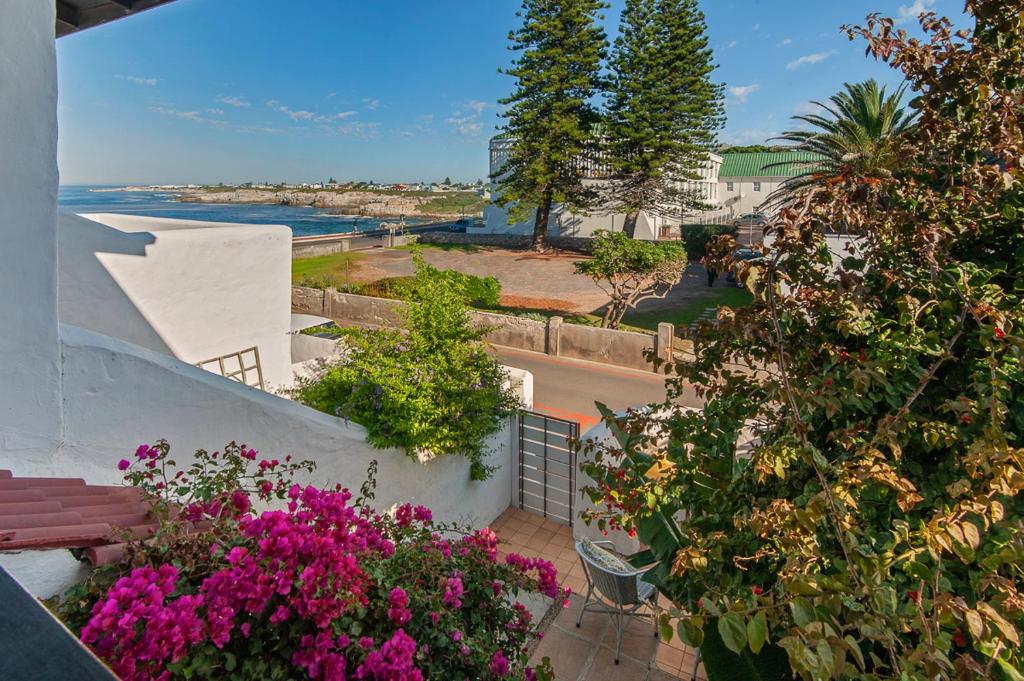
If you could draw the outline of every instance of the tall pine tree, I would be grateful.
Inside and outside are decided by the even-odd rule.
[[[509,34],[510,49],[520,53],[506,73],[516,79],[515,91],[500,103],[507,106],[503,132],[513,143],[506,162],[496,173],[500,195],[497,203],[510,208],[510,219],[523,219],[535,210],[533,244],[537,251],[547,247],[548,221],[554,204],[584,210],[593,200],[592,192],[584,185],[585,165],[581,161],[594,153],[594,130],[598,117],[593,101],[601,86],[601,65],[607,50],[607,39],[598,21],[600,11],[606,7],[603,0],[524,0],[519,16],[524,20],[521,28]]]
[[[607,208],[627,214],[623,230],[633,238],[640,212],[676,216],[705,206],[701,192],[687,188],[687,181],[700,180],[700,170],[707,159],[707,154],[723,121],[722,86],[712,83],[713,57],[706,34],[706,21],[695,0],[627,0],[612,54],[604,155],[614,179],[605,186]]]

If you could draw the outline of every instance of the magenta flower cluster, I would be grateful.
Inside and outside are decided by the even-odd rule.
[[[489,528],[455,538],[434,527],[430,509],[401,505],[392,518],[373,513],[369,508],[350,505],[351,495],[347,490],[327,491],[294,485],[287,492],[287,508],[254,515],[245,492],[226,493],[185,512],[199,518],[220,518],[219,532],[208,532],[210,568],[185,573],[168,564],[140,566],[119,579],[95,605],[80,636],[126,681],[176,678],[195,655],[211,656],[199,669],[265,661],[268,642],[288,640],[286,656],[276,662],[316,680],[422,681],[424,677],[440,678],[452,669],[475,678],[502,678],[520,672],[533,679],[533,671],[524,668],[530,620],[526,607],[497,596],[526,589],[561,598],[553,566],[547,561],[510,554],[502,565],[497,559],[497,538]],[[456,642],[456,648],[442,645],[438,637]],[[255,457],[255,453],[242,447],[242,458]],[[150,461],[148,447],[139,460]],[[234,529],[226,535],[224,522]]]

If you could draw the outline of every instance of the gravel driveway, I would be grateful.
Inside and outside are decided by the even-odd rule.
[[[472,251],[425,248],[423,253],[425,261],[440,269],[453,269],[467,274],[496,277],[502,285],[502,304],[511,306],[581,313],[599,311],[608,300],[590,278],[574,273],[574,264],[585,257],[569,253],[552,253],[536,254],[531,252],[482,247]],[[386,277],[411,275],[414,270],[410,251],[384,249],[367,251],[352,276],[353,282],[366,283]],[[682,302],[704,295],[705,287],[704,269],[701,265],[691,263],[665,299],[647,301],[639,306],[640,311],[677,307]]]

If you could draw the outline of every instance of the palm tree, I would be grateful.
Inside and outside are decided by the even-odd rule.
[[[809,125],[813,129],[783,132],[777,139],[795,144],[794,150],[813,152],[818,158],[813,161],[801,161],[795,165],[802,171],[778,189],[770,198],[774,202],[785,202],[808,187],[841,176],[867,178],[889,177],[900,161],[899,150],[902,136],[913,127],[915,115],[902,105],[905,84],[890,94],[873,79],[864,82],[844,85],[846,89],[830,97],[829,104],[813,101],[827,115],[813,114],[792,117]],[[791,161],[773,165],[794,165]]]

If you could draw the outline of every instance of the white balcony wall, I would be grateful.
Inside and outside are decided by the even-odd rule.
[[[290,332],[291,230],[286,226],[215,223],[112,214],[59,215],[60,249],[60,320],[193,363],[258,346],[266,387],[271,389],[292,384]]]
[[[425,463],[416,462],[399,449],[376,449],[367,443],[365,428],[282,398],[228,380],[156,352],[67,324],[61,324],[66,391],[64,444],[55,455],[26,456],[3,464],[17,475],[75,475],[95,484],[114,484],[122,478],[115,465],[120,458],[130,458],[138,444],[166,437],[180,465],[187,465],[196,448],[215,450],[234,439],[256,449],[265,457],[282,459],[287,454],[317,462],[314,474],[300,477],[298,482],[326,487],[339,484],[358,490],[371,460],[379,461],[375,507],[383,511],[406,501],[431,507],[439,520],[464,522],[479,527],[489,523],[511,504],[513,433],[507,426],[490,438],[487,463],[500,467],[487,482],[470,481],[468,460],[461,456],[444,456]]]
[[[0,466],[28,451],[50,451],[61,440],[61,380],[57,309],[57,240],[56,209],[58,178],[56,157],[57,135],[57,90],[54,36],[55,5],[47,1],[0,0],[0,217],[0,432]]]

